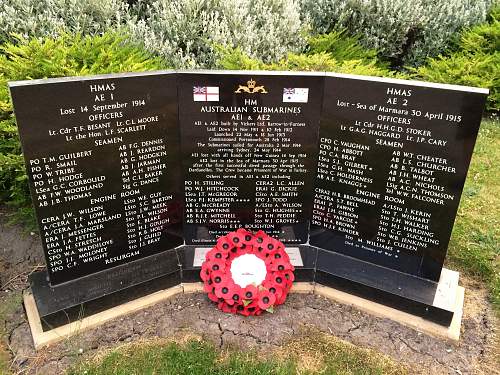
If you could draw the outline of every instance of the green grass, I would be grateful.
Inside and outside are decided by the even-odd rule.
[[[7,353],[5,348],[0,343],[0,374],[4,375],[9,373],[9,357]]]
[[[363,349],[316,331],[304,339],[292,342],[283,348],[263,354],[255,352],[229,351],[220,351],[211,344],[193,339],[182,345],[174,342],[164,343],[142,343],[125,346],[109,353],[100,359],[82,363],[69,371],[67,375],[128,375],[179,374],[194,375],[198,374],[221,375],[296,374],[357,374],[406,374],[408,369],[384,356],[367,349]]]
[[[489,286],[491,300],[497,311],[500,311],[500,175],[499,171],[500,161],[500,120],[483,120],[475,148],[463,193],[449,247],[448,260],[452,267],[456,267],[466,274],[484,282]]]
[[[9,373],[10,363],[10,357],[7,350],[6,341],[6,335],[7,333],[5,329],[4,323],[12,313],[16,311],[22,302],[22,297],[21,292],[13,292],[9,297],[0,303],[0,375],[7,374]]]
[[[107,355],[98,363],[83,364],[74,369],[69,371],[69,375],[88,375],[97,374],[101,375],[110,374],[116,375],[177,374],[181,375],[212,374],[288,374],[293,370],[293,364],[289,362],[271,362],[258,361],[241,353],[233,353],[226,361],[218,361],[218,354],[214,347],[205,342],[191,341],[184,346],[172,342],[166,345],[154,344],[132,345],[112,352]]]

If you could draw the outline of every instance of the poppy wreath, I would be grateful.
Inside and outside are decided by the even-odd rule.
[[[276,306],[284,303],[294,280],[294,268],[282,242],[269,236],[263,231],[259,231],[254,234],[245,229],[241,228],[219,238],[216,245],[208,252],[202,265],[200,275],[209,299],[217,304],[218,308],[225,312],[247,316],[254,315],[261,315],[264,311],[273,312]],[[265,271],[261,268],[259,283],[246,283],[243,279],[235,280],[231,271],[237,263],[249,263],[248,260],[254,260],[252,264],[265,265]]]

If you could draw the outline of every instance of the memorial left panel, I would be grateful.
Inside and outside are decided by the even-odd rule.
[[[177,96],[176,75],[167,73],[109,76],[68,80],[64,79],[17,82],[11,83],[10,87],[22,144],[30,187],[44,249],[51,284],[56,285],[171,249],[182,244],[182,181],[180,171],[179,129],[177,123]]]

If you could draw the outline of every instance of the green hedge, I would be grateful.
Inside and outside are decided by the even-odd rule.
[[[350,36],[346,29],[333,31],[327,34],[321,34],[313,36],[309,39],[308,54],[315,54],[325,52],[330,54],[335,59],[340,62],[347,60],[360,60],[368,64],[373,63],[386,68],[388,67],[387,61],[383,63],[377,58],[378,52],[376,49],[371,49],[364,46],[362,44],[359,36]]]
[[[299,54],[289,53],[285,58],[273,63],[267,64],[257,59],[253,59],[239,49],[226,49],[220,48],[220,58],[218,62],[218,67],[222,69],[243,70],[264,70],[287,71],[325,71],[360,75],[381,76],[395,76],[396,74],[383,67],[379,66],[376,60],[369,62],[362,59],[350,60],[337,60],[329,52],[322,52],[310,54]]]
[[[15,44],[7,43],[1,47],[0,62],[0,203],[11,204],[18,208],[19,217],[26,219],[32,218],[31,200],[29,193],[25,168],[20,146],[16,124],[7,86],[7,81],[67,76],[78,76],[109,73],[152,70],[165,68],[164,63],[159,59],[136,47],[127,45],[122,37],[112,33],[107,33],[101,36],[86,36],[65,34],[55,39],[47,38],[40,40],[35,39],[29,40],[18,37]]]
[[[490,93],[487,103],[487,110],[496,112],[500,111],[500,19],[496,18],[500,15],[500,6],[493,9],[488,23],[477,26],[462,33],[453,53],[448,56],[442,56],[433,59],[429,59],[426,65],[413,70],[415,78],[428,81],[490,88]]]
[[[456,34],[464,28],[472,27],[485,21],[489,9],[496,0],[384,0],[300,0],[304,19],[310,22],[315,33],[325,33],[340,28],[346,28],[351,35],[357,35],[365,47],[377,49],[380,56],[387,60],[395,67],[411,66],[415,67],[425,64],[427,58],[436,56],[445,51],[452,43]]]
[[[11,33],[20,34],[28,38],[56,37],[64,32],[97,35],[107,31],[125,28],[130,39],[167,61],[170,66],[178,68],[213,68],[217,58],[214,44],[221,44],[228,48],[240,47],[245,53],[268,63],[279,60],[291,52],[300,53],[305,46],[308,31],[317,34],[327,33],[333,30],[344,29],[367,49],[375,49],[380,57],[391,62],[394,67],[419,66],[425,63],[427,57],[434,57],[443,52],[449,47],[460,30],[484,22],[489,9],[495,0],[412,0],[410,6],[407,0],[175,0],[125,1],[121,0],[2,0],[0,4],[0,43],[7,41],[16,42]]]

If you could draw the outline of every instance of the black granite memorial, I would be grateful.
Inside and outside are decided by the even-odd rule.
[[[397,80],[319,73],[263,72],[199,72],[158,72],[13,82],[10,86],[47,263],[47,271],[31,276],[31,287],[46,328],[64,323],[62,316],[80,316],[83,304],[90,314],[126,300],[184,282],[198,281],[200,260],[204,251],[215,243],[217,237],[238,228],[261,229],[285,243],[298,258],[296,274],[299,281],[314,281],[387,304],[445,325],[451,321],[459,275],[442,267],[488,90]]]
[[[438,281],[440,275],[480,121],[485,96],[477,93],[390,82],[375,82],[336,77],[326,77],[324,101],[319,138],[319,161],[316,179],[310,244],[317,247],[338,252],[369,262],[427,279]]]
[[[81,315],[82,303],[89,302],[84,311],[89,314],[108,307],[110,298],[91,304],[94,300],[160,277],[169,276],[170,286],[180,283],[180,272],[175,250],[167,251],[183,244],[182,231],[182,176],[178,166],[180,162],[179,131],[177,124],[177,75],[169,73],[126,75],[72,79],[60,79],[41,84],[37,81],[28,81],[20,84],[10,83],[11,95],[16,108],[16,114],[32,196],[46,258],[47,271],[31,275],[31,286],[40,314],[48,326],[61,321],[55,314],[64,310],[63,318],[71,311]],[[119,301],[138,294],[129,290]],[[166,287],[165,283],[158,282],[153,284],[157,288]],[[152,293],[154,287],[143,292]],[[162,257],[153,256],[161,251]]]
[[[318,171],[314,188],[314,202],[309,244],[318,248],[318,254],[315,281],[384,303],[443,324],[449,324],[453,315],[458,274],[442,268],[480,122],[487,90],[391,80],[363,79],[331,75],[325,77],[325,90],[319,138]]]

